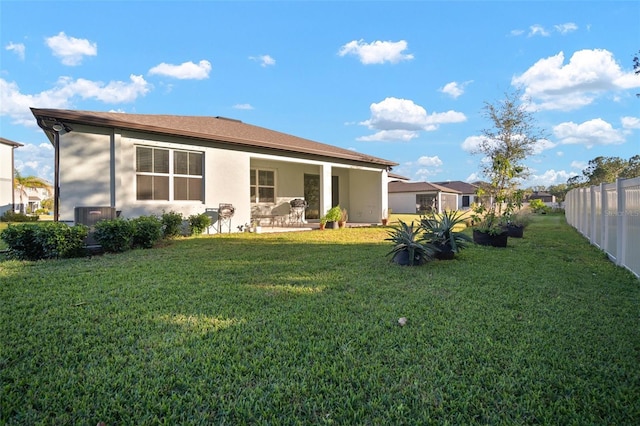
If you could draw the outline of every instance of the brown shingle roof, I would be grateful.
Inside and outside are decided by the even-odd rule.
[[[425,182],[410,182],[396,181],[392,181],[388,183],[388,192],[391,193],[414,192],[436,192],[459,193],[459,191],[439,185],[431,183]]]
[[[197,139],[205,141],[216,141],[239,146],[260,148],[295,154],[304,154],[352,161],[360,163],[388,166],[394,166],[398,163],[330,145],[325,144],[264,128],[221,117],[137,114],[30,108],[37,120],[59,121],[71,125],[75,123],[96,126],[132,130]]]
[[[460,181],[446,181],[442,182],[436,182],[435,184],[450,188],[465,194],[473,194],[477,190],[477,186],[466,182]]]

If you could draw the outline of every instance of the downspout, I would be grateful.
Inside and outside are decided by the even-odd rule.
[[[54,201],[54,222],[59,222],[59,197],[60,193],[59,176],[59,166],[60,150],[59,145],[60,141],[60,137],[59,133],[64,127],[57,123],[52,126],[54,137]]]
[[[12,146],[11,157],[11,169],[12,173],[11,180],[11,191],[12,199],[11,203],[12,209],[12,213],[16,212],[15,211],[15,159],[15,155],[14,151],[17,146]]]

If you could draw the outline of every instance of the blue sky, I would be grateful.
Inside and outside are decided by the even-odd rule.
[[[632,58],[640,49],[640,2],[636,1],[526,1],[349,1],[255,1],[101,1],[1,1],[0,11],[0,136],[26,145],[15,151],[16,166],[24,175],[33,174],[52,180],[53,150],[29,111],[29,107],[155,114],[227,116],[241,121],[398,162],[394,172],[418,181],[478,180],[481,156],[472,154],[482,130],[490,125],[482,115],[483,103],[497,101],[518,85],[529,97],[538,125],[549,135],[526,162],[532,174],[524,186],[562,184],[598,156],[617,156],[627,159],[640,152],[640,76],[634,75]]]

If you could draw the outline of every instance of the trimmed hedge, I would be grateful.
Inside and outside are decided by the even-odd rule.
[[[88,227],[81,225],[69,226],[63,223],[55,222],[36,224],[27,224],[11,225],[0,233],[0,237],[8,246],[8,256],[13,259],[28,260],[34,260],[60,258],[80,257],[86,254],[84,241],[88,234]]]

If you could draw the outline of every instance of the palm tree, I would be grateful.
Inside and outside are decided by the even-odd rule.
[[[25,188],[46,188],[51,190],[51,185],[41,178],[32,175],[26,176],[22,176],[16,169],[14,179],[14,188],[18,190],[20,199],[20,208],[22,213],[26,213],[25,205],[23,199],[23,195],[25,192]]]

